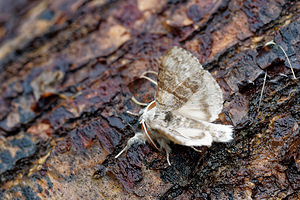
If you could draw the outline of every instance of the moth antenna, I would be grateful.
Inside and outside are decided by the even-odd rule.
[[[149,73],[152,74],[158,75],[158,73],[154,71],[150,71],[152,70],[148,71],[147,71],[143,73],[140,77],[141,78],[143,78],[147,80],[156,85],[157,85],[157,82],[150,78],[146,76],[145,75]],[[135,104],[142,106],[146,106],[149,104],[141,102],[136,99],[136,98],[132,96],[131,99]]]
[[[144,75],[141,75],[140,78],[143,78],[147,80],[156,85],[157,85],[157,82],[150,78]]]
[[[203,150],[199,150],[193,146],[191,146],[192,149],[197,152],[201,153],[202,151]]]
[[[293,70],[293,68],[287,55],[285,51],[282,46],[276,43],[272,40],[272,41],[267,42],[264,46],[267,46],[272,45],[277,46],[281,49],[285,56],[291,69],[293,76],[294,79],[297,79]]]
[[[114,157],[117,158],[118,158],[122,153],[126,151],[135,143],[145,143],[145,139],[146,140],[143,134],[139,132],[137,132],[134,137],[130,138],[127,143],[127,145]]]
[[[154,71],[148,70],[150,71],[146,71],[139,77],[142,78],[143,78],[147,80],[156,85],[157,85],[157,82],[150,78],[144,75],[149,74],[156,74],[154,75],[158,76],[158,73]]]
[[[149,104],[141,102],[136,99],[136,98],[132,96],[131,99],[135,104],[142,106],[146,106]]]
[[[261,93],[260,96],[258,108],[258,113],[260,108],[260,107],[262,99],[262,98],[264,91],[266,80],[267,76],[267,72],[265,72],[264,80]]]
[[[158,76],[158,73],[154,71],[150,70],[146,71],[142,74],[142,76],[148,74],[153,74],[157,76]]]

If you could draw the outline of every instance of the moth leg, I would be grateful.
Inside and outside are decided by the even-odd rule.
[[[126,151],[135,143],[145,143],[146,139],[144,135],[145,134],[143,134],[139,132],[137,132],[134,137],[130,138],[127,143],[127,144],[124,149],[123,149],[114,157],[117,158],[122,154],[122,153]]]
[[[170,167],[171,165],[169,158],[169,153],[170,152],[166,151],[166,155],[168,164]]]
[[[192,149],[197,152],[201,153],[202,151],[203,150],[199,150],[193,146],[191,146]]]
[[[169,145],[168,146],[168,141],[164,140],[166,139],[160,138],[162,139],[157,139],[157,141],[160,145],[160,149],[164,149],[166,152],[167,161],[170,167],[171,164],[169,158],[169,154],[171,153],[171,149]]]
[[[130,111],[126,111],[127,114],[135,116],[140,116],[140,114],[139,113],[135,113]]]

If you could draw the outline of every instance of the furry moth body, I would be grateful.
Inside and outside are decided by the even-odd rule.
[[[233,130],[232,126],[228,125],[215,124],[211,122],[216,120],[223,107],[223,98],[221,89],[216,81],[209,72],[203,69],[197,58],[189,52],[182,48],[174,46],[163,56],[158,75],[158,80],[155,101],[151,102],[144,110],[140,118],[140,122],[142,125],[142,133],[138,132],[128,142],[125,148],[119,154],[115,156],[117,158],[135,142],[144,143],[147,139],[156,149],[165,150],[167,155],[167,160],[170,166],[169,157],[171,150],[169,145],[170,141],[181,145],[193,147],[196,146],[209,146],[214,142],[228,142],[232,140],[232,134]]]

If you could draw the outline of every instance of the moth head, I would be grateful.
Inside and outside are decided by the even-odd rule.
[[[151,129],[150,131],[145,120],[145,119],[147,115],[147,111],[148,113],[151,109],[155,108],[155,101],[152,101],[152,102],[148,104],[146,108],[145,107],[144,112],[141,118],[141,125],[142,131],[145,136],[147,140],[152,146],[158,150],[159,150],[158,146],[156,144],[153,139],[151,135]]]
[[[153,101],[151,102],[147,105],[145,109],[140,110],[140,113],[139,114],[141,115],[140,119],[140,123],[143,123],[147,117],[146,117],[148,112],[152,109],[155,108],[156,104],[155,101]]]

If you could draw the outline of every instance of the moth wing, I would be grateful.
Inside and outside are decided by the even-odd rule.
[[[165,130],[169,139],[175,143],[187,146],[211,146],[213,139],[211,135],[207,131],[195,128],[178,128],[174,133],[173,131],[171,135],[169,131],[170,130]]]
[[[186,103],[174,112],[174,114],[178,114],[191,119],[200,120],[211,122],[216,120],[223,107],[223,97],[221,89],[216,81],[208,71],[203,70],[203,74],[199,78],[198,82],[199,86],[198,90],[194,93]]]
[[[155,123],[150,126],[161,134],[166,138],[174,142],[175,143],[187,146],[210,146],[213,141],[218,142],[228,142],[232,140],[233,129],[232,126],[228,125],[215,124],[203,121],[197,121],[185,118],[182,123],[179,124],[174,121],[169,123],[165,125],[159,123]]]
[[[196,57],[186,50],[180,47],[174,46],[163,56],[161,64],[159,67],[158,79],[158,83],[156,93],[156,102],[159,109],[166,111],[176,110],[189,100],[192,95],[198,90],[199,86],[198,81],[202,75],[204,70]]]

